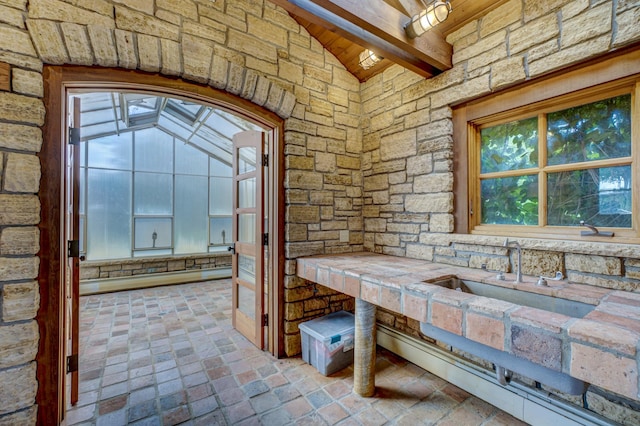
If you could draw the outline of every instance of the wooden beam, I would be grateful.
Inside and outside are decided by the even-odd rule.
[[[0,91],[10,91],[10,74],[11,68],[10,64],[6,63],[0,62]]]
[[[376,7],[365,8],[356,1],[348,2],[353,13],[342,13],[346,16],[341,16],[312,0],[270,0],[275,4],[279,5],[292,14],[320,26],[345,38],[363,47],[372,49],[379,55],[427,78],[437,74],[441,71],[451,68],[451,46],[445,42],[439,34],[434,33],[427,37],[420,40],[411,40],[404,34],[403,25],[410,19],[394,8],[380,1],[376,3]],[[433,46],[433,57],[426,53],[428,49],[424,46]],[[384,22],[388,19],[395,19],[395,24]],[[372,23],[379,25],[387,31],[375,27]],[[382,4],[387,7],[381,10],[378,3]],[[332,9],[336,9],[336,5],[331,4]],[[357,17],[361,12],[364,17]],[[391,28],[393,33],[389,34]]]
[[[405,11],[408,17],[410,17],[421,12],[424,8],[424,5],[418,0],[384,0],[389,4],[393,6],[397,3],[399,7],[396,7],[396,9]]]
[[[383,1],[372,1],[364,3],[360,0],[310,0],[342,18],[355,24],[366,31],[410,53],[420,60],[429,64],[439,70],[446,70],[452,68],[452,46],[447,43],[438,31],[428,31],[419,37],[412,39],[407,36],[403,28],[411,19]]]

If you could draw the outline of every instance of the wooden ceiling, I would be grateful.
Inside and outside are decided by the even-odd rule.
[[[452,11],[447,20],[414,40],[407,37],[404,31],[404,25],[410,21],[410,17],[425,9],[425,4],[420,0],[270,0],[274,3],[282,7],[345,66],[354,75],[362,82],[381,72],[392,64],[397,63],[427,78],[431,77],[451,67],[452,48],[445,40],[447,35],[471,21],[479,18],[508,0],[450,0]],[[377,54],[385,58],[377,64],[366,70],[359,65],[359,55],[366,48],[371,49]]]

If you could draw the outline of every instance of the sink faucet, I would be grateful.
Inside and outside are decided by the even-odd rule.
[[[522,261],[521,252],[521,248],[520,244],[516,241],[511,241],[507,238],[503,243],[503,247],[508,247],[513,246],[516,248],[517,252],[516,278],[515,283],[523,283],[522,276],[521,265]]]

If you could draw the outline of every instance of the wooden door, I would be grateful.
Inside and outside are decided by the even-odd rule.
[[[79,389],[78,364],[79,346],[79,254],[79,204],[80,186],[79,182],[80,148],[80,98],[74,97],[69,99],[69,111],[68,142],[65,146],[65,156],[66,160],[65,177],[64,206],[65,206],[64,233],[67,246],[63,273],[64,279],[65,351],[64,355],[66,372],[64,389],[69,391],[69,402],[73,405],[77,404]]]
[[[266,238],[264,231],[263,159],[264,141],[264,132],[248,131],[236,134],[233,139],[233,239],[234,245],[232,251],[232,316],[233,326],[259,348],[264,349],[264,328],[267,322],[264,313],[264,246]]]

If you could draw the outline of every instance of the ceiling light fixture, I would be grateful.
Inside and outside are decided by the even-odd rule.
[[[383,59],[383,58],[375,53],[369,49],[365,49],[364,51],[360,53],[359,58],[359,64],[362,68],[366,70],[372,67]]]
[[[435,0],[428,5],[423,1],[422,1],[426,8],[426,9],[412,17],[411,21],[405,26],[405,33],[411,38],[415,38],[425,33],[429,29],[446,20],[452,10],[452,8],[449,0],[442,1],[438,0]]]

